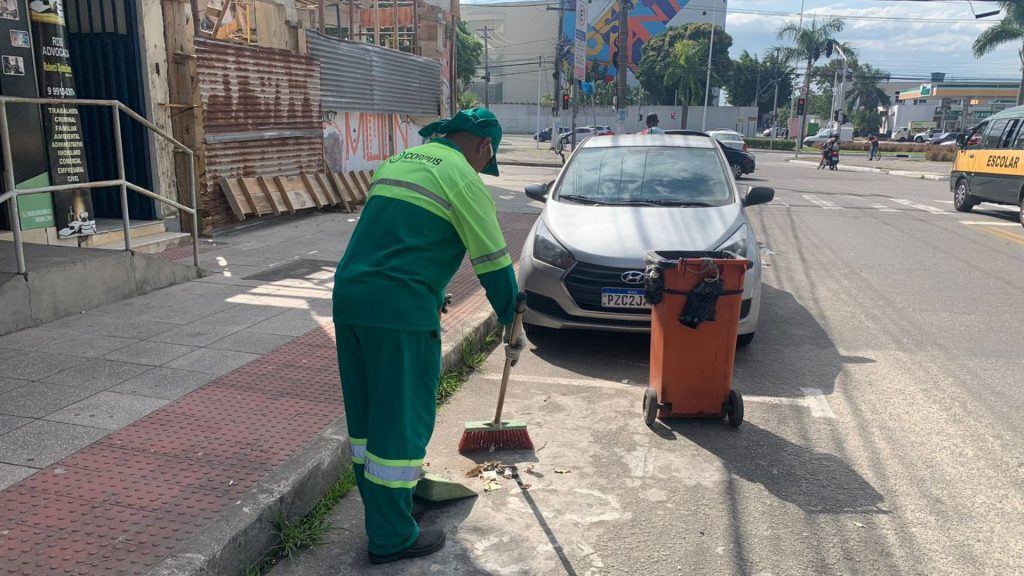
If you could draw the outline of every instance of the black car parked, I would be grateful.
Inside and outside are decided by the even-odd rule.
[[[712,138],[719,146],[723,151],[735,177],[738,181],[743,175],[754,173],[756,165],[755,157],[752,153],[727,146],[722,145],[719,141]],[[686,135],[711,137],[702,131],[677,129],[675,130],[665,130],[665,133],[671,135]]]

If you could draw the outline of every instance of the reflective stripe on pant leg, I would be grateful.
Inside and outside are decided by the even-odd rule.
[[[352,461],[356,464],[363,464],[365,463],[367,439],[363,438],[362,439],[350,438],[350,442],[352,455]]]
[[[379,485],[391,488],[415,488],[420,477],[423,460],[389,460],[380,458],[367,451],[364,474],[366,479]]]

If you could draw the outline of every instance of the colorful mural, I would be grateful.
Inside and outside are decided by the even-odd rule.
[[[324,147],[325,163],[329,170],[336,172],[344,172],[356,170],[370,170],[392,155],[423,142],[417,133],[419,129],[409,118],[394,114],[386,114],[363,112],[343,112],[325,111],[323,115]],[[394,139],[393,146],[390,140],[393,134]]]
[[[629,11],[629,38],[627,43],[628,53],[627,63],[630,71],[634,72],[638,69],[643,47],[650,38],[665,31],[669,24],[689,2],[689,0],[635,0],[635,6]],[[602,68],[607,67],[605,81],[613,81],[617,72],[612,60],[618,33],[619,10],[617,2],[605,2],[596,1],[591,4],[591,28],[587,36],[588,42],[587,59],[589,64],[596,61]],[[567,40],[573,38],[575,22],[573,18],[566,18],[563,33]],[[576,0],[568,0],[566,3],[570,9],[574,9]]]

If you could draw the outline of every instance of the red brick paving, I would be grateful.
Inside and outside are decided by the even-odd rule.
[[[145,574],[187,539],[201,531],[214,517],[343,414],[332,324],[310,332],[249,363],[7,489],[0,492],[0,575],[102,574],[106,576]],[[442,326],[450,330],[488,304],[469,266],[465,264],[449,286],[454,303]],[[515,262],[536,215],[502,213],[499,218]]]

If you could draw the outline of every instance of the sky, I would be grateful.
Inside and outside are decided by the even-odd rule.
[[[1021,65],[1017,46],[1005,46],[980,59],[974,58],[971,46],[977,35],[987,27],[999,21],[998,15],[976,20],[967,1],[926,1],[863,0],[829,1],[805,0],[804,5],[804,22],[827,15],[842,16],[846,22],[846,28],[837,37],[852,44],[858,51],[860,61],[890,72],[894,80],[906,78],[910,82],[926,77],[932,72],[945,72],[947,81],[955,79],[1019,79]],[[764,54],[770,47],[781,44],[774,33],[786,21],[799,21],[801,0],[733,0],[729,2],[726,30],[735,40],[730,54],[735,58],[744,49],[752,53]],[[997,8],[994,2],[974,1],[974,11],[982,13]]]
[[[983,13],[997,8],[995,1],[973,0],[973,7],[965,0],[925,1],[895,0],[803,0],[804,22],[832,15],[843,17],[847,26],[837,37],[857,48],[860,60],[889,72],[894,80],[927,81],[931,72],[946,72],[946,80],[1020,80],[1021,64],[1017,46],[1007,45],[980,59],[974,58],[971,47],[979,32],[999,21],[999,15],[975,20],[974,13]],[[726,31],[733,37],[732,57],[737,58],[742,50],[761,55],[782,42],[775,37],[777,29],[787,22],[799,22],[802,0],[728,0]],[[690,0],[692,9],[719,0]],[[591,16],[596,5],[603,5],[613,0],[592,0]],[[463,0],[475,4],[486,4],[495,0]]]

